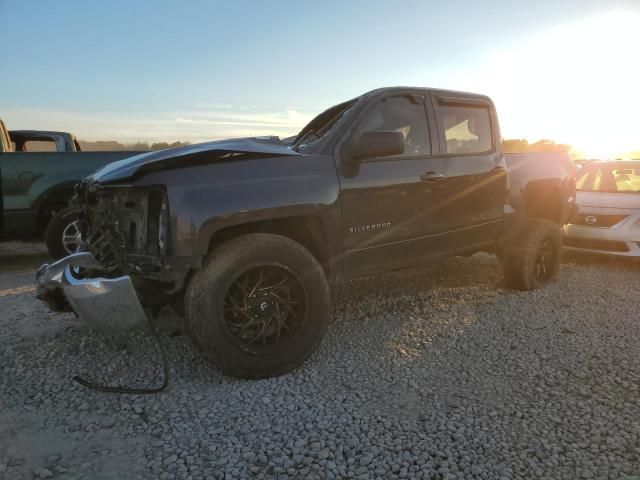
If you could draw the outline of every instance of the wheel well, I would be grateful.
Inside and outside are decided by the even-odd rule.
[[[329,272],[329,259],[328,248],[324,225],[320,217],[310,216],[290,217],[248,223],[229,227],[216,231],[210,240],[208,252],[210,252],[221,244],[236,237],[251,233],[269,233],[284,236],[302,245],[309,250],[323,267],[328,276]]]
[[[556,186],[541,185],[531,189],[526,196],[526,217],[533,218],[531,217],[546,219],[558,224],[562,224],[563,206],[561,189]]]
[[[41,232],[46,228],[53,215],[59,211],[67,207],[74,193],[73,189],[62,189],[48,194],[38,209],[38,228]]]

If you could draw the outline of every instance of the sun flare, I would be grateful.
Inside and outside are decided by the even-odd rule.
[[[640,38],[637,34],[637,27],[640,23],[640,13],[628,12],[602,15],[579,22],[562,26],[535,36],[522,44],[496,54],[490,62],[491,75],[485,74],[481,80],[495,100],[499,109],[504,138],[552,139],[558,142],[571,144],[580,155],[590,158],[613,158],[629,151],[640,149],[640,141],[638,117],[640,113],[640,63],[638,53],[640,49]]]

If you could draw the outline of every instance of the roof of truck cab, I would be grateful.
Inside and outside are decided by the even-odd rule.
[[[68,132],[55,131],[33,130],[10,130],[9,133],[11,136],[20,137],[26,136],[30,137],[47,136],[72,136],[74,135]]]
[[[403,86],[394,86],[392,87],[383,87],[371,90],[361,96],[373,96],[386,93],[390,93],[396,91],[407,91],[405,90],[421,91],[438,95],[469,97],[480,98],[492,102],[489,96],[482,94],[462,91],[442,89],[427,87]]]

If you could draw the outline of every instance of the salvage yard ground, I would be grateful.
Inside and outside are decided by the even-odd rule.
[[[334,289],[333,323],[320,349],[301,369],[276,379],[243,381],[223,377],[183,336],[175,336],[177,318],[167,309],[160,317],[161,337],[171,368],[171,386],[161,394],[145,396],[107,394],[89,390],[71,381],[78,374],[98,382],[149,387],[161,382],[161,361],[155,340],[146,330],[126,337],[107,336],[87,329],[70,315],[53,313],[34,299],[33,282],[35,268],[48,259],[42,244],[0,242],[0,475],[1,479],[242,478],[427,478],[431,479],[512,478],[640,478],[640,263],[577,257],[565,258],[557,282],[541,291],[523,292],[505,291],[499,264],[489,255],[453,259],[440,265],[356,281]]]

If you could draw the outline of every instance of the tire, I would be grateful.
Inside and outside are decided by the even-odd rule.
[[[248,234],[226,242],[214,250],[203,267],[190,281],[185,294],[185,326],[195,344],[212,358],[224,373],[238,378],[267,378],[287,373],[303,363],[317,348],[327,331],[329,320],[330,290],[322,267],[309,251],[301,245],[285,237],[269,234]]]
[[[45,242],[50,253],[56,260],[64,257],[82,250],[82,245],[76,237],[76,243],[71,243],[71,234],[74,227],[77,231],[77,224],[80,211],[80,207],[68,207],[56,213],[49,222],[45,234]],[[67,240],[63,239],[66,235]]]
[[[540,288],[553,281],[559,269],[562,247],[562,230],[560,226],[548,220],[532,218],[523,232],[514,243],[504,251],[502,260],[506,287],[525,291]]]

